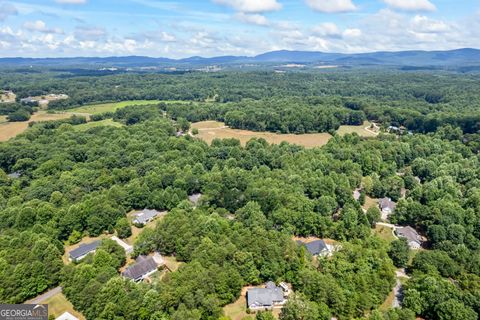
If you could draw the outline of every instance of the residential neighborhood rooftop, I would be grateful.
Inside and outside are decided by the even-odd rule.
[[[138,281],[142,279],[147,275],[157,270],[158,266],[157,260],[153,257],[139,256],[136,261],[136,263],[128,267],[122,274],[125,277],[135,281]]]
[[[399,237],[403,237],[410,241],[421,243],[421,238],[417,231],[413,228],[411,226],[408,226],[404,227],[400,227],[396,229],[396,232]]]
[[[285,301],[283,288],[276,286],[273,282],[269,282],[265,288],[253,288],[248,290],[247,295],[247,306],[252,309],[259,308],[268,308],[272,307],[276,304],[280,304]]]
[[[72,260],[75,260],[81,257],[86,255],[91,252],[96,250],[96,249],[101,243],[100,239],[95,241],[87,244],[83,244],[81,245],[77,248],[69,252],[69,255]]]
[[[161,213],[157,210],[145,209],[141,211],[134,214],[135,217],[133,221],[135,223],[141,224],[145,224],[149,222]]]
[[[314,256],[318,255],[323,252],[328,252],[329,250],[327,245],[324,240],[315,240],[311,242],[305,243],[299,240],[298,239],[297,243],[304,246],[308,252]]]
[[[55,319],[56,320],[79,320],[79,319],[68,312],[64,312],[64,313]]]

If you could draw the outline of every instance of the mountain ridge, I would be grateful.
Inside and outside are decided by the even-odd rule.
[[[21,66],[87,65],[126,67],[154,66],[163,65],[194,65],[227,64],[258,63],[262,64],[281,63],[297,63],[301,64],[324,63],[337,63],[343,65],[386,65],[409,66],[441,66],[464,65],[480,65],[480,50],[472,48],[460,48],[462,49],[447,50],[443,51],[439,50],[432,51],[416,50],[394,51],[383,51],[363,53],[332,53],[317,51],[278,50],[264,53],[254,56],[228,56],[206,57],[196,56],[180,59],[175,59],[159,57],[139,56],[84,57],[46,58],[28,58],[22,57],[0,58],[0,65]]]

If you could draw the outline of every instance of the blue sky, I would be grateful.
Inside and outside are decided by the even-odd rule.
[[[467,47],[480,47],[480,1],[476,0],[213,0],[26,0],[19,1],[0,0],[0,57],[25,56],[29,57],[145,55],[159,57],[181,58],[196,55],[206,56],[231,55],[253,55],[278,49],[323,51],[328,52],[356,52],[410,50],[414,49],[439,50]]]

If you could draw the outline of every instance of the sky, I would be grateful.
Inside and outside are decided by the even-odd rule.
[[[24,0],[20,1],[0,0],[0,57],[53,57],[142,55],[154,57],[183,58],[193,56],[255,55],[274,50],[299,50],[352,53],[379,51],[422,50],[442,50],[480,47],[480,0]]]

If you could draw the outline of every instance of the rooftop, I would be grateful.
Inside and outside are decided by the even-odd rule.
[[[70,258],[74,260],[96,250],[96,249],[101,243],[102,242],[99,240],[86,244],[82,244],[77,248],[69,252],[69,254]]]
[[[320,253],[325,251],[329,249],[328,248],[324,240],[316,240],[311,242],[305,243],[301,242],[303,241],[298,240],[297,242],[299,245],[303,245],[309,253],[315,256],[316,255],[320,254]]]
[[[146,224],[158,215],[160,214],[160,212],[156,210],[145,209],[141,211],[134,214],[135,217],[133,221],[136,223],[142,224]]]
[[[379,200],[379,204],[381,209],[388,209],[392,210],[395,209],[396,205],[395,201],[394,203],[390,198],[383,198]]]
[[[64,312],[64,313],[55,319],[56,320],[77,320],[79,319],[68,312]]]
[[[284,294],[282,288],[274,286],[272,287],[269,283],[267,288],[252,288],[247,291],[247,304],[249,308],[253,308],[267,306],[272,306],[277,303],[284,301]]]
[[[128,267],[122,274],[124,277],[129,278],[133,280],[137,280],[142,278],[145,275],[156,270],[157,270],[158,266],[156,262],[153,257],[138,256],[136,263]]]
[[[420,242],[420,237],[418,233],[415,229],[410,226],[406,226],[408,227],[401,227],[396,229],[396,232],[399,237],[403,237],[407,239],[409,241]]]

